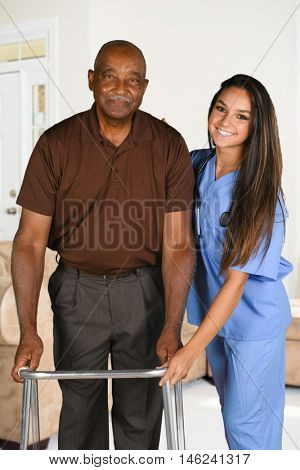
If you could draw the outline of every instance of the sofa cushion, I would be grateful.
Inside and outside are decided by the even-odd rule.
[[[55,251],[53,251],[47,248],[46,250],[45,257],[44,276],[44,282],[48,282],[48,280],[50,276],[56,268],[57,266],[56,258],[57,252]]]
[[[0,277],[3,277],[10,276],[11,270],[10,266],[11,264],[11,260],[12,242],[10,241],[1,241],[0,244]]]
[[[292,323],[287,330],[287,340],[300,341],[300,299],[290,299],[292,315],[293,318]]]
[[[292,324],[291,324],[287,330],[287,340],[300,341],[300,318],[293,318]]]
[[[300,386],[300,369],[299,365],[300,351],[300,341],[287,340],[286,345],[286,384],[294,386]]]
[[[19,327],[18,318],[16,312],[16,307],[14,294],[12,284],[10,278],[6,277],[7,278],[0,278],[0,344],[17,345],[19,340]]]
[[[11,345],[18,345],[20,336],[20,331],[13,288],[10,278],[0,278],[0,344]],[[47,337],[49,334],[48,327],[49,329],[49,323],[45,323],[45,314],[52,322],[52,314],[49,296],[47,290],[47,285],[44,281],[42,284],[40,297],[38,307],[38,320],[37,322],[38,332],[41,337]]]
[[[11,260],[12,242],[10,241],[0,242],[0,344],[14,345],[18,344],[20,335],[18,318],[16,311],[16,306],[14,294],[11,277]],[[42,285],[38,309],[46,311],[50,309],[50,301],[47,289],[47,285],[49,277],[56,268],[57,264],[55,258],[57,253],[46,248],[45,259],[44,277]],[[38,313],[38,330],[40,334],[43,327],[44,322],[39,322],[40,315]]]

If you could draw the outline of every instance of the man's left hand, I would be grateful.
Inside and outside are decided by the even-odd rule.
[[[160,360],[161,364],[163,364],[173,357],[177,350],[183,347],[181,340],[179,331],[175,329],[171,328],[166,324],[163,329],[156,346],[156,353]]]

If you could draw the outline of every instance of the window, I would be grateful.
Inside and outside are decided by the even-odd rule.
[[[34,84],[32,87],[32,142],[34,147],[39,138],[45,130],[46,120],[46,116],[45,112],[46,106],[46,95],[45,84]]]
[[[44,37],[39,39],[33,39],[28,41],[24,41],[4,44],[0,45],[0,62],[7,62],[23,60],[45,57],[46,55],[46,41]]]

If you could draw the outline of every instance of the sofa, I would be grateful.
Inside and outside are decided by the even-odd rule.
[[[10,375],[19,339],[19,327],[10,271],[12,242],[0,242],[0,449],[18,448],[20,437],[20,425],[22,401],[22,385],[13,382]],[[48,279],[57,266],[55,259],[56,252],[46,249],[45,267],[38,308],[38,331],[44,343],[44,352],[40,363],[39,370],[54,370],[52,351],[53,336],[52,331],[52,313],[48,289]],[[56,381],[39,381],[39,396],[41,439],[46,447],[48,438],[57,432],[61,402],[61,392]],[[185,381],[194,380],[207,374],[206,356],[205,351],[193,366]],[[187,324],[185,319],[182,334],[182,340],[185,345],[197,328]],[[109,407],[111,407],[111,396],[109,392]]]
[[[291,324],[287,331],[286,350],[286,384],[292,386],[300,386],[300,299],[291,299],[291,303],[292,315],[293,319]]]

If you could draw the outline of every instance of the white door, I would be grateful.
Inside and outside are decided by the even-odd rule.
[[[12,240],[17,229],[19,220],[19,211],[15,203],[19,187],[21,176],[21,137],[20,132],[21,128],[20,124],[21,120],[20,91],[20,72],[18,72],[0,74],[0,240]]]

